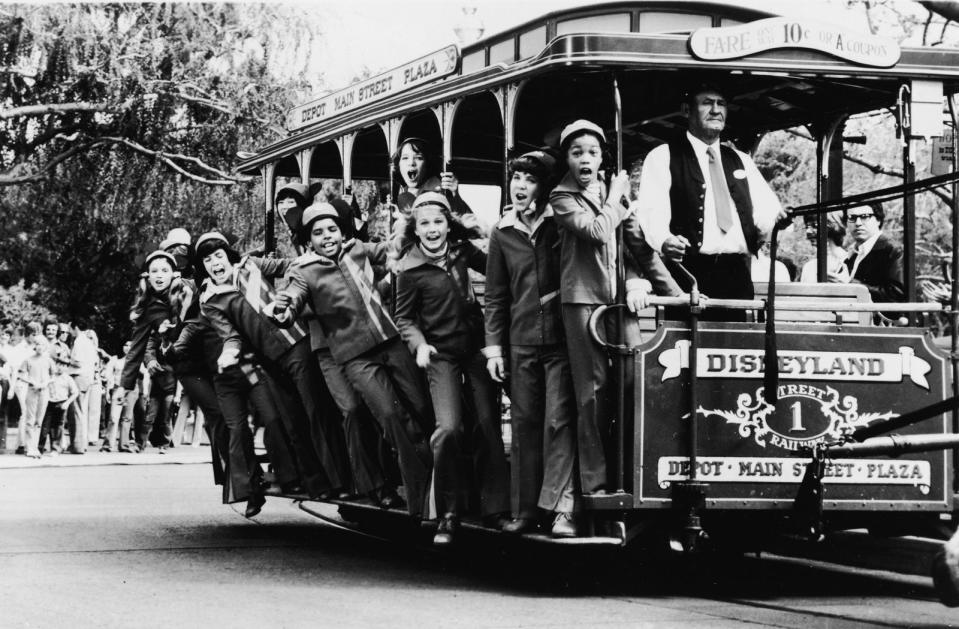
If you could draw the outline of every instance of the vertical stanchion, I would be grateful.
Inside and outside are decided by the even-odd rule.
[[[616,465],[616,492],[624,491],[625,463],[625,394],[626,390],[625,375],[626,371],[624,362],[629,358],[623,354],[615,356],[616,368],[616,420],[615,443]],[[617,77],[614,73],[612,80],[615,116],[616,154],[616,175],[624,168],[622,144],[623,139],[622,118],[622,104]],[[616,277],[617,303],[625,304],[625,275],[623,257],[624,240],[622,222],[616,229]],[[626,330],[623,309],[617,308],[616,326],[620,345],[626,345]],[[612,203],[620,203],[619,198]]]
[[[952,223],[951,300],[950,304],[951,350],[950,359],[952,370],[952,388],[953,396],[959,396],[959,331],[956,326],[959,322],[959,182],[953,180],[952,187]],[[959,118],[956,111],[954,96],[949,96],[948,100],[950,115],[952,122],[953,174],[959,169]],[[959,448],[953,448],[953,491],[959,490]],[[951,415],[952,433],[959,433],[959,412],[954,408]]]
[[[905,286],[905,301],[910,302],[915,302],[917,298],[916,291],[916,264],[915,260],[916,244],[916,236],[915,197],[914,193],[904,192],[903,198],[903,279]],[[906,84],[900,88],[899,105],[899,113],[900,131],[902,135],[902,157],[904,184],[915,182],[915,164],[912,158],[910,138],[911,128],[911,91]],[[909,314],[908,318],[911,326],[915,324],[917,318],[915,314]],[[909,93],[909,99],[906,98],[905,93]]]
[[[816,276],[818,282],[827,282],[827,259],[828,255],[827,248],[827,217],[826,213],[820,213],[816,218],[817,229],[816,248],[817,272]],[[817,142],[816,151],[817,167],[816,190],[816,202],[820,204],[823,200],[824,180],[826,176],[826,157],[824,153],[825,131],[821,130]],[[775,267],[775,258],[771,253],[771,263]]]

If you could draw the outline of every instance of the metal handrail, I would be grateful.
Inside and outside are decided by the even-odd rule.
[[[782,307],[786,310],[803,310],[827,312],[940,312],[944,310],[942,304],[935,302],[907,302],[885,303],[866,302],[791,300],[782,302]],[[702,309],[725,309],[764,310],[766,305],[766,299],[711,299],[703,296],[699,304]],[[689,299],[685,297],[663,297],[655,296],[648,299],[649,306],[662,307],[678,307],[689,306]]]

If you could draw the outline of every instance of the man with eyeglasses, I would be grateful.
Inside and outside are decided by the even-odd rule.
[[[855,251],[845,262],[850,272],[850,282],[863,284],[867,287],[874,303],[906,301],[903,280],[903,255],[901,249],[892,243],[882,232],[884,217],[883,206],[879,203],[873,203],[848,209],[846,214],[848,229],[856,243]]]

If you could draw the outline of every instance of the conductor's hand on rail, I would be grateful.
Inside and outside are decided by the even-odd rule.
[[[458,181],[453,173],[448,171],[440,173],[441,179],[440,185],[441,189],[450,191],[455,194],[458,187]]]
[[[438,352],[434,346],[427,344],[422,344],[417,347],[415,359],[416,364],[421,368],[427,368],[430,362],[431,356]]]
[[[681,236],[672,235],[663,242],[662,249],[663,256],[674,260],[681,261],[685,255],[686,249],[689,247],[690,243],[685,237]]]
[[[608,200],[615,209],[619,203],[623,207],[629,207],[629,198],[631,190],[631,186],[628,174],[626,170],[622,170],[614,176],[610,182]]]
[[[791,225],[793,218],[789,212],[787,208],[781,208],[777,215],[775,225],[781,230],[785,229]]]
[[[492,357],[487,360],[487,369],[491,379],[498,383],[503,383],[506,377],[505,362],[502,357]]]

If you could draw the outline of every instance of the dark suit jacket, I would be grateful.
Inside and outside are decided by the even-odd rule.
[[[860,283],[866,285],[874,302],[901,302],[905,301],[903,278],[903,255],[901,249],[890,241],[881,233],[875,244],[871,250],[860,263],[850,282]],[[855,255],[847,259],[847,265],[851,271],[855,260]]]

